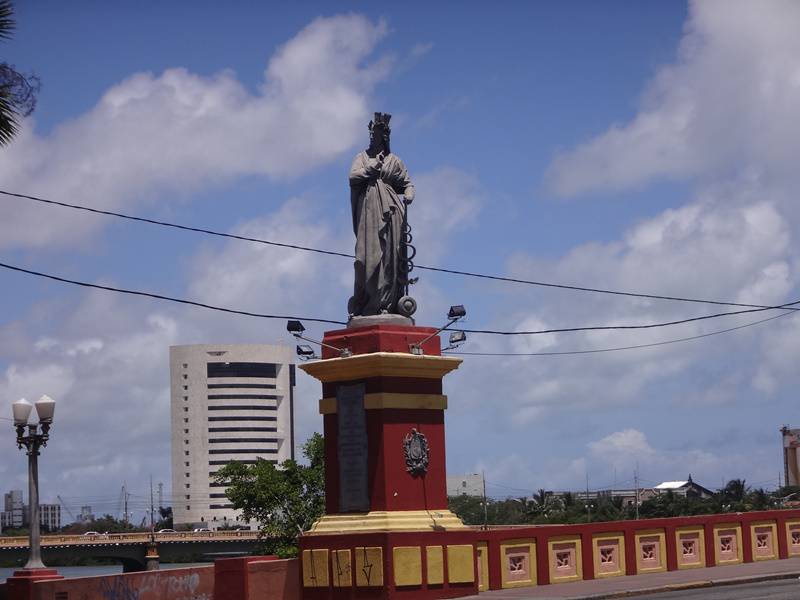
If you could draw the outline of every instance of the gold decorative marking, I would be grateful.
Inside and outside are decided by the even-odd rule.
[[[328,574],[328,549],[303,550],[302,557],[303,583],[304,587],[328,587],[329,583]]]
[[[356,585],[359,587],[378,587],[383,586],[383,549],[380,547],[357,547],[355,550],[355,563]]]
[[[438,585],[444,583],[443,552],[442,546],[426,546],[427,585]]]
[[[448,583],[471,583],[475,581],[475,571],[474,548],[470,543],[466,545],[447,545],[447,552],[448,578]]]
[[[332,561],[333,583],[334,587],[352,587],[351,555],[349,549],[332,550]]]
[[[397,547],[393,548],[393,561],[394,581],[396,586],[408,586],[421,585],[422,581],[421,560],[421,548],[416,546],[411,547]]]
[[[324,383],[333,382],[358,380],[370,377],[388,376],[433,379],[440,379],[460,365],[462,358],[420,355],[392,352],[378,352],[353,356],[345,358],[334,358],[307,363],[299,366],[304,371]]]

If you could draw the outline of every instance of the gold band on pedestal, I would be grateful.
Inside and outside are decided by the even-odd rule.
[[[447,509],[433,510],[389,511],[372,511],[365,513],[323,515],[304,535],[366,532],[389,531],[431,531],[462,530],[467,528],[458,516]]]
[[[299,365],[300,369],[324,383],[357,380],[374,377],[402,377],[432,379],[441,379],[448,373],[459,367],[463,359],[451,357],[420,355],[392,352],[375,352],[375,353],[355,355],[350,357],[326,359]]]

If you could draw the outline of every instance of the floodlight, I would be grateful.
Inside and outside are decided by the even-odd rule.
[[[450,307],[448,314],[448,319],[456,319],[463,318],[466,314],[466,308],[462,305],[455,305]]]
[[[315,353],[313,348],[308,345],[305,344],[301,345],[296,345],[296,352],[298,356],[301,360],[308,360],[316,358],[319,358]]]
[[[423,355],[422,346],[432,338],[448,328],[466,315],[466,308],[462,305],[452,305],[448,312],[448,323],[421,341],[410,345],[409,346],[410,353],[416,355]],[[462,332],[454,332],[454,335],[459,334],[463,336],[458,343],[465,341],[466,335]],[[451,344],[455,343],[454,342],[451,334]]]
[[[465,332],[461,331],[455,331],[450,334],[449,339],[449,343],[452,347],[452,345],[460,344],[465,342],[467,337]]]
[[[27,424],[31,412],[33,408],[33,405],[23,398],[13,403],[12,408],[14,423],[17,426],[23,426]]]
[[[287,331],[295,335],[301,334],[306,330],[302,323],[298,320],[289,320],[287,323]]]
[[[322,347],[326,347],[335,351],[343,358],[352,356],[352,351],[348,348],[341,348],[313,339],[306,337],[302,335],[305,329],[300,320],[289,320],[287,323],[287,331],[291,333],[295,338],[314,343]],[[298,345],[296,349],[299,357],[304,360],[311,358],[320,358],[315,356],[312,348],[307,345]]]
[[[55,406],[55,401],[47,395],[44,395],[34,404],[39,418],[40,423],[51,423],[53,419]]]

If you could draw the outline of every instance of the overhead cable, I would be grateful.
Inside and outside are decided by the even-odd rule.
[[[64,278],[3,263],[0,263],[0,267],[7,269],[74,285],[107,291],[119,293],[146,297],[199,307],[216,311],[260,318],[286,320],[294,319],[304,321],[332,324],[347,325],[342,321],[301,316],[281,315],[259,313],[216,306],[194,301],[172,297],[160,294],[101,285]]]
[[[221,232],[209,229],[184,225],[85,206],[42,198],[35,196],[0,190],[0,194],[21,199],[26,199],[42,203],[155,225],[214,236],[327,255],[354,259],[352,254],[269,240]],[[416,264],[416,268],[429,271],[526,285],[629,297],[651,299],[751,308],[770,308],[764,305],[730,302],[673,296],[631,292],[531,280]],[[796,308],[784,307],[784,310],[800,310]]]
[[[754,326],[759,324],[790,315],[791,313],[783,313],[774,316],[738,326],[697,335],[693,336],[652,343],[628,346],[586,350],[572,351],[539,352],[531,353],[505,353],[499,352],[495,353],[485,352],[464,352],[442,351],[446,354],[451,355],[480,356],[506,356],[510,357],[517,356],[551,356],[574,355],[601,353],[655,347],[700,339]]]
[[[469,329],[458,328],[457,330],[475,334],[487,334],[508,336],[527,335],[536,335],[554,333],[607,330],[626,330],[658,328],[717,318],[785,308],[800,304],[800,300],[780,305],[736,311],[717,313],[671,321],[647,324],[627,325],[593,326],[548,329],[528,331],[512,331]]]
[[[270,319],[288,320],[292,319],[331,324],[346,325],[347,322],[320,318],[259,313],[216,306],[195,301],[177,298],[160,294],[101,285],[65,278],[4,263],[0,263],[0,267],[15,271],[83,287],[119,293],[146,297],[194,306],[227,313]],[[647,324],[631,325],[596,326],[578,327],[532,331],[509,331],[460,329],[468,333],[508,336],[603,330],[628,330],[658,328],[702,320],[762,311],[779,309],[800,304],[799,300],[790,303],[758,309],[750,309],[702,316],[667,322]]]

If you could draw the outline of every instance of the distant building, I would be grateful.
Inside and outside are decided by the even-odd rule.
[[[483,496],[484,490],[484,484],[482,474],[469,474],[461,476],[447,476],[447,492],[448,496]]]
[[[202,524],[211,529],[227,524],[240,523],[237,512],[226,498],[224,487],[214,482],[215,472],[232,460],[253,465],[260,458],[276,464],[294,457],[293,410],[295,377],[294,350],[286,346],[209,344],[170,347],[172,472],[172,506],[175,525]]]
[[[88,505],[81,507],[81,511],[76,522],[83,523],[89,522],[95,520],[95,516],[92,512],[92,507]]]
[[[0,528],[4,529],[11,528],[20,528],[24,526],[26,520],[25,507],[21,490],[13,490],[4,494],[4,502],[3,506],[4,510],[0,514]]]
[[[654,491],[659,494],[671,491],[677,495],[689,498],[696,498],[705,499],[713,496],[713,492],[693,481],[690,474],[688,480],[678,481],[667,481],[655,486]]]
[[[784,479],[784,485],[793,486],[800,486],[800,429],[792,429],[785,425],[781,430],[783,445]]]
[[[55,531],[61,528],[61,508],[60,504],[39,504],[40,524],[45,531]]]

